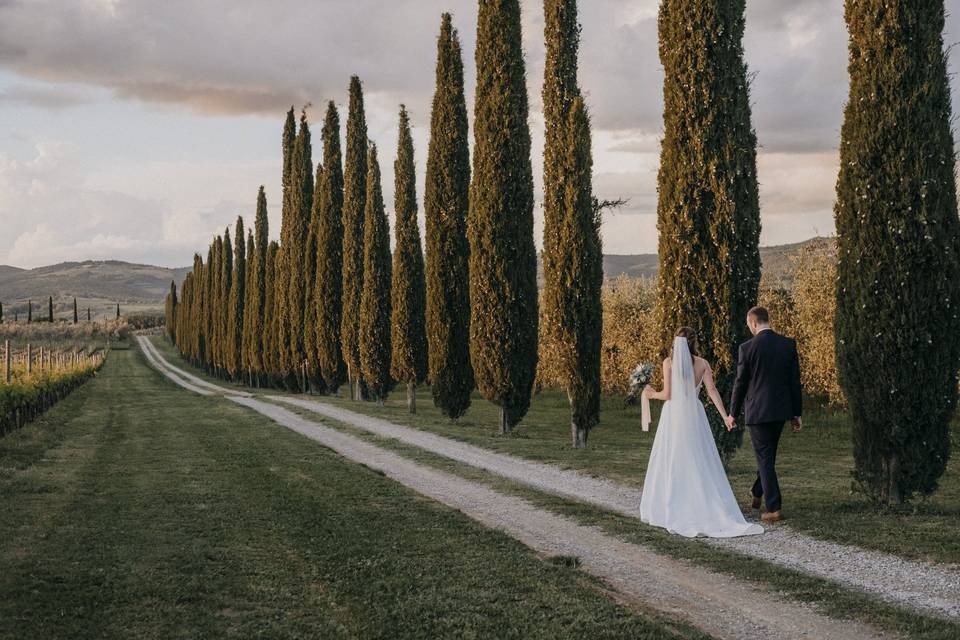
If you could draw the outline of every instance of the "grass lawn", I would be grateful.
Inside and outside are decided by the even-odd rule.
[[[851,491],[852,448],[850,420],[843,413],[808,406],[803,434],[784,433],[777,463],[784,497],[784,511],[792,527],[821,538],[894,553],[904,557],[960,564],[960,464],[954,460],[941,480],[941,489],[928,500],[917,500],[909,508],[898,511],[877,511],[863,496]],[[587,450],[577,451],[570,447],[568,405],[564,393],[549,389],[536,396],[529,413],[514,434],[504,437],[497,433],[498,409],[476,394],[469,412],[454,425],[434,408],[428,387],[418,389],[418,415],[412,416],[406,411],[405,390],[397,390],[383,408],[373,403],[358,403],[345,398],[324,397],[323,401],[488,448],[613,479],[628,484],[641,485],[655,432],[641,432],[638,407],[623,409],[621,396],[605,396],[602,401],[601,424],[592,432]],[[757,470],[748,435],[740,452],[735,456],[729,476],[735,493],[743,508],[749,507],[747,498]],[[166,340],[155,339],[154,344],[173,362],[189,367]],[[954,424],[954,448],[960,444],[960,428]]]
[[[113,352],[100,374],[33,424],[0,440],[0,619],[0,638],[218,637],[403,638],[445,637],[548,638],[570,637],[631,638],[703,637],[688,627],[647,614],[628,611],[606,598],[593,580],[576,569],[542,559],[516,541],[481,526],[228,401],[189,394],[148,368],[137,350]]]

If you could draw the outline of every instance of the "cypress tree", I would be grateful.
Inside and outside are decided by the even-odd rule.
[[[51,323],[54,321],[54,316],[52,296],[48,296],[48,322]]]
[[[324,391],[322,378],[319,372],[319,365],[317,357],[316,331],[317,311],[314,298],[316,282],[317,257],[317,236],[319,232],[319,214],[316,203],[320,201],[324,168],[322,162],[317,164],[316,171],[316,178],[313,182],[313,191],[309,216],[309,226],[308,239],[305,249],[305,263],[306,279],[305,284],[303,334],[302,339],[303,347],[307,364],[307,377],[311,390]]]
[[[176,344],[176,334],[175,327],[178,302],[177,295],[177,289],[175,281],[171,281],[165,318],[166,330],[171,343]],[[77,324],[77,318],[76,299],[74,299],[74,323]]]
[[[118,302],[116,305],[116,317],[118,320],[121,316],[120,313],[120,306]]]
[[[880,503],[902,503],[917,493],[931,495],[946,467],[950,451],[950,426],[957,400],[957,372],[960,367],[960,323],[955,308],[960,296],[960,225],[958,221],[949,82],[943,42],[944,2],[889,3],[876,0],[847,1],[845,16],[849,31],[849,62],[850,92],[841,133],[841,159],[835,210],[839,260],[835,331],[838,369],[853,421],[854,477],[861,490]]]
[[[247,384],[253,386],[253,368],[251,360],[251,345],[253,338],[251,331],[253,320],[252,316],[255,312],[255,298],[254,283],[256,252],[256,246],[252,229],[247,229],[246,260],[243,313],[240,350],[241,348],[241,367],[247,376]]]
[[[283,223],[288,235],[281,237],[281,247],[283,258],[284,283],[286,288],[284,305],[285,333],[288,343],[280,349],[280,368],[284,374],[300,377],[305,357],[304,334],[304,320],[309,264],[313,260],[307,254],[314,182],[310,132],[305,110],[301,113],[299,133],[296,140],[292,159],[290,204]]]
[[[361,367],[359,345],[359,327],[361,292],[364,288],[364,217],[367,180],[367,135],[362,88],[358,77],[354,76],[350,80],[344,176],[343,227],[343,258],[341,340],[342,352],[354,398],[359,401],[361,394]]]
[[[433,100],[424,198],[426,255],[426,329],[428,344],[429,377],[435,406],[453,420],[462,416],[470,406],[471,394],[475,384],[469,349],[470,314],[469,289],[469,249],[466,230],[466,221],[469,202],[470,168],[467,110],[464,92],[463,66],[460,42],[449,12],[442,15],[436,67],[436,88]]]
[[[362,376],[373,398],[382,404],[385,400],[391,383],[390,372],[391,357],[390,340],[391,303],[390,298],[391,273],[389,227],[384,208],[381,185],[381,178],[376,146],[370,143],[367,163],[368,171],[364,218],[364,268],[365,281],[361,296],[359,344]]]
[[[592,152],[589,120],[577,81],[579,34],[576,0],[544,0],[546,59],[543,95],[546,130],[544,154],[544,209],[545,217],[543,258],[544,278],[542,335],[552,342],[559,359],[559,372],[570,401],[572,443],[575,448],[585,448],[589,432],[599,421],[601,335],[602,331],[602,246],[599,231],[600,219],[592,204]]]
[[[533,237],[533,183],[525,72],[521,41],[521,14],[518,0],[480,0],[476,54],[477,84],[475,104],[475,139],[469,217],[470,242],[471,358],[479,389],[485,398],[501,407],[501,431],[509,433],[528,411],[536,369],[538,324],[537,258]]]
[[[27,322],[28,324],[32,322],[32,300],[28,300],[28,307]]]
[[[408,116],[405,107],[401,106],[399,129],[398,154],[395,164],[395,183],[396,247],[393,257],[391,296],[392,319],[390,323],[392,352],[391,371],[393,379],[407,384],[409,412],[416,413],[416,385],[424,381],[427,371],[427,350],[425,328],[425,296],[424,264],[417,215],[416,180],[413,144]]]
[[[759,239],[760,227],[756,159],[756,139],[751,123],[747,70],[743,58],[744,0],[663,0],[659,11],[659,51],[664,70],[664,127],[658,183],[659,274],[658,289],[663,345],[670,345],[675,328],[686,325],[697,329],[702,355],[713,364],[716,384],[722,395],[728,398],[736,366],[736,346],[749,337],[745,322],[747,311],[756,303],[760,276]],[[718,415],[710,413],[711,424],[722,458],[728,462],[742,441],[742,427],[729,434]]]
[[[87,321],[90,322],[91,320],[91,314],[89,306],[87,309]]]
[[[203,275],[202,294],[200,298],[200,312],[202,316],[200,343],[200,347],[197,358],[208,371],[212,365],[213,359],[215,294],[216,290],[216,274],[218,273],[219,257],[217,250],[217,236],[208,249],[207,260],[203,268]]]
[[[1,301],[0,303],[0,323],[4,322],[3,321],[3,305]]]
[[[217,364],[221,374],[224,375],[227,371],[230,337],[228,326],[230,311],[230,293],[232,286],[233,264],[233,244],[231,240],[229,227],[225,227],[222,243],[218,297],[218,318],[217,335],[218,345]]]
[[[238,216],[235,228],[234,241],[234,258],[229,293],[227,325],[225,344],[226,368],[230,377],[235,379],[242,371],[243,360],[242,355],[242,338],[246,277],[246,248],[244,236],[244,227],[242,217]]]
[[[343,200],[344,179],[341,159],[339,114],[334,103],[329,101],[322,132],[323,146],[323,171],[319,178],[320,182],[319,197],[314,201],[316,226],[316,267],[313,298],[315,317],[315,346],[319,374],[327,391],[334,394],[343,383],[346,372],[341,350],[341,340],[343,269]]]
[[[78,313],[77,300],[75,296],[73,299],[73,324],[78,324],[79,321],[78,317]],[[0,310],[0,321],[2,321],[2,310]]]
[[[277,332],[277,323],[273,317],[277,312],[279,293],[279,289],[276,285],[277,275],[279,270],[280,254],[280,249],[277,241],[271,241],[268,245],[264,275],[265,304],[264,335],[262,352],[264,372],[274,379],[276,375],[276,356],[279,340]]]
[[[224,314],[223,310],[225,305],[223,297],[223,289],[225,265],[224,249],[225,245],[222,236],[216,236],[214,240],[214,262],[209,266],[214,273],[212,279],[213,289],[210,302],[211,306],[211,331],[210,335],[211,345],[211,358],[209,364],[214,374],[219,375],[222,363],[221,355],[222,336],[223,332],[222,319]]]
[[[249,336],[249,350],[248,357],[251,369],[259,374],[264,372],[265,364],[264,351],[267,332],[270,326],[270,319],[267,315],[268,311],[272,311],[272,299],[269,307],[267,303],[267,293],[266,274],[268,267],[269,228],[266,197],[264,187],[260,186],[257,198],[257,205],[255,221],[255,251],[253,255],[251,283],[250,308],[249,312],[250,326],[247,332]]]
[[[297,140],[296,121],[293,106],[287,114],[282,136],[283,169],[282,176],[282,209],[279,254],[274,286],[279,290],[275,296],[273,322],[274,342],[273,351],[270,355],[276,375],[285,378],[291,371],[283,369],[290,365],[291,359],[289,352],[291,313],[287,300],[290,284],[289,263],[286,258],[286,253],[295,242],[297,232],[291,227],[296,227],[299,216],[294,213],[294,195],[299,187],[296,180],[296,144]]]

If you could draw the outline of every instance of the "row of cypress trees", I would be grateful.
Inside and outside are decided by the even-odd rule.
[[[354,396],[382,400],[395,380],[406,383],[411,394],[426,372],[437,407],[454,419],[468,410],[473,386],[501,408],[501,430],[510,431],[527,413],[537,361],[538,307],[532,225],[533,192],[525,72],[520,41],[520,8],[517,0],[479,0],[474,144],[471,168],[460,43],[449,15],[442,16],[425,193],[426,260],[420,254],[408,115],[401,111],[396,178],[397,247],[391,264],[376,148],[368,144],[360,80],[351,79],[344,171],[340,172],[339,120],[331,103],[324,126],[324,158],[313,190],[307,123],[302,117],[298,136],[291,109],[284,132],[284,225],[281,244],[267,243],[265,215],[255,243],[257,283],[243,297],[259,301],[250,321],[252,354],[242,366],[279,384],[333,390],[348,380]],[[841,378],[854,420],[855,479],[882,503],[933,492],[949,455],[949,425],[957,400],[960,251],[948,82],[942,40],[943,2],[913,4],[847,0],[846,17],[850,34],[850,98],[843,125],[836,217],[840,255],[836,333]],[[664,132],[658,178],[659,304],[664,345],[677,325],[696,326],[705,357],[714,363],[717,385],[725,395],[734,375],[736,345],[747,337],[743,317],[757,298],[760,272],[756,138],[751,122],[748,73],[743,58],[744,0],[662,0],[659,17],[660,58],[664,68]],[[598,202],[591,194],[590,124],[577,81],[576,0],[545,0],[546,70],[543,91],[545,121],[543,334],[556,345],[570,402],[573,444],[581,447],[598,419],[601,255]],[[231,286],[222,239],[216,239],[204,265],[198,255],[177,307],[176,340],[196,360],[217,368],[217,325]],[[714,434],[725,459],[739,446],[741,431],[728,434],[718,422]]]
[[[533,178],[519,1],[480,1],[476,58],[478,70],[473,167],[470,163],[461,45],[449,13],[441,16],[425,195],[426,260],[417,223],[416,175],[409,114],[401,107],[395,177],[396,248],[391,256],[377,147],[368,141],[361,83],[351,77],[344,163],[341,169],[340,126],[336,105],[328,103],[323,132],[323,159],[314,170],[309,123],[304,112],[298,126],[291,108],[283,129],[283,210],[279,244],[268,242],[265,194],[260,187],[255,231],[244,240],[243,220],[211,242],[205,262],[199,254],[179,293],[173,286],[167,300],[168,334],[190,360],[219,376],[294,389],[334,393],[347,382],[354,397],[382,401],[397,381],[406,385],[411,412],[415,410],[415,387],[429,378],[436,406],[455,420],[468,409],[473,388],[501,407],[501,430],[510,431],[529,409],[537,363],[538,299],[533,222]],[[596,211],[592,205],[589,120],[575,80],[578,37],[576,0],[547,0],[550,19],[545,34],[554,56],[545,80],[544,94],[558,94],[548,115],[554,131],[547,155],[563,166],[546,177],[548,189],[560,195],[549,202],[550,261],[548,298],[559,313],[548,316],[572,348],[567,358],[575,444],[582,447],[598,416],[601,255]]]
[[[79,315],[77,298],[74,297],[72,303],[72,324],[79,324]],[[54,322],[54,313],[52,296],[48,296],[48,314],[46,320],[48,322]],[[32,300],[28,300],[27,310],[27,322],[33,322],[33,307]],[[4,322],[4,310],[2,302],[0,302],[0,323]],[[86,320],[91,322],[91,313],[88,306],[86,316]],[[19,321],[18,313],[15,313],[15,321]],[[175,286],[172,284],[170,289],[175,290]],[[119,310],[119,303],[116,308]],[[168,318],[170,317],[168,309]]]

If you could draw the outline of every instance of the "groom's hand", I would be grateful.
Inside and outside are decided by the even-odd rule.
[[[736,422],[734,417],[732,415],[728,415],[725,421],[727,426],[727,430],[730,431],[734,430],[736,426]]]
[[[802,421],[802,417],[798,416],[791,419],[792,429],[793,433],[797,433],[801,432],[803,426]]]

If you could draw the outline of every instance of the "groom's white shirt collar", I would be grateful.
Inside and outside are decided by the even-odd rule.
[[[758,330],[756,335],[758,335],[763,332],[766,331],[773,331],[772,327],[768,326],[767,326]]]

